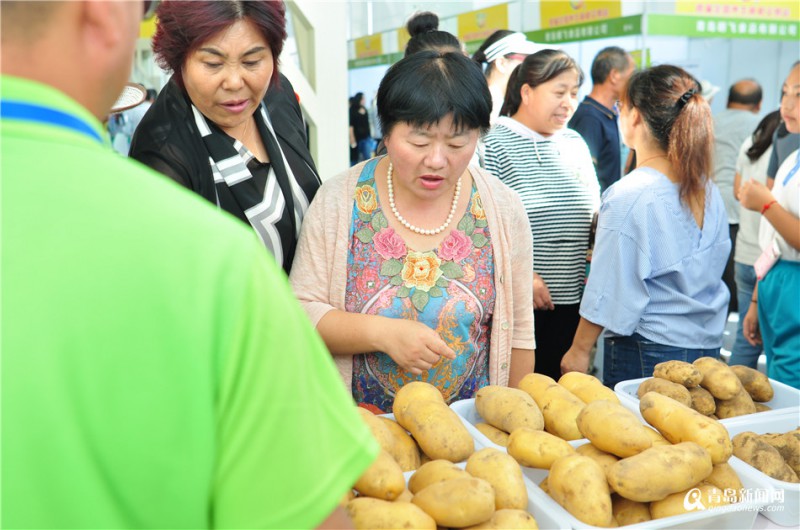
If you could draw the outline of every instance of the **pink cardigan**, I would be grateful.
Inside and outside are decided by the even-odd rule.
[[[491,174],[475,166],[469,168],[481,197],[490,233],[494,253],[496,297],[490,341],[489,362],[490,384],[508,385],[512,349],[535,349],[533,325],[533,256],[531,232],[526,212],[518,195]],[[323,183],[305,215],[290,277],[292,288],[315,326],[327,312],[334,309],[345,310],[346,273],[350,241],[349,237],[356,184],[366,161]],[[352,356],[333,356],[346,386],[350,388],[352,376]]]

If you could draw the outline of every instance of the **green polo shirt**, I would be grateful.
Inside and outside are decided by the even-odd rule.
[[[2,528],[306,528],[319,524],[373,459],[378,448],[359,416],[324,346],[293,297],[283,274],[248,229],[162,176],[111,151],[100,123],[74,101],[51,87],[3,75],[0,86],[3,103],[28,103],[62,112],[85,125],[86,131],[2,115],[0,119],[0,173],[2,180]]]

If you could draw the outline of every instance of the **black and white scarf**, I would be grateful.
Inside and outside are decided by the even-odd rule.
[[[256,182],[248,166],[255,156],[238,140],[234,141],[192,105],[195,123],[202,137],[209,154],[209,161],[214,179],[217,206],[230,212],[248,222],[256,231],[267,249],[272,253],[279,264],[291,264],[302,221],[310,201],[303,189],[299,186],[290,166],[276,138],[274,129],[262,102],[254,116],[256,123],[270,159],[267,180]],[[288,220],[291,226],[291,233],[281,233],[278,224]]]

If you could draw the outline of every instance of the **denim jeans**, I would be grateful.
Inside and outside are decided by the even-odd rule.
[[[758,359],[762,351],[761,346],[752,346],[745,338],[743,334],[743,322],[749,306],[757,280],[754,268],[755,267],[736,262],[735,265],[735,280],[737,291],[737,297],[740,302],[739,321],[737,325],[736,334],[729,365],[744,365],[757,370]]]
[[[359,157],[359,161],[372,159],[375,144],[374,138],[368,137],[358,141],[357,146]]]
[[[630,336],[619,336],[604,337],[604,364],[603,383],[613,389],[616,384],[621,381],[646,377],[652,377],[655,364],[671,360],[679,360],[690,363],[700,357],[706,356],[719,358],[720,349],[690,349],[660,344],[650,341],[638,334],[634,334]]]

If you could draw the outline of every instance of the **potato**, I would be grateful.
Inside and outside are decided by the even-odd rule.
[[[695,367],[691,364],[680,360],[672,360],[656,364],[653,373],[654,377],[664,379],[683,386],[687,388],[693,388],[699,386],[703,378],[703,374]]]
[[[462,422],[458,415],[443,402],[424,400],[418,400],[407,404],[399,423],[408,430],[417,442],[424,453],[434,459],[444,459],[456,462],[465,460],[474,450],[474,441],[471,435]]]
[[[523,426],[541,430],[545,427],[542,414],[537,404],[529,394],[519,389],[491,385],[479,389],[475,396],[475,406],[477,411],[484,420],[498,429],[509,433],[518,428]]]
[[[670,495],[664,499],[650,503],[650,514],[653,519],[657,519],[691,512],[696,510],[709,509],[730,504],[724,497],[724,492],[712,485],[708,484],[700,484],[695,487],[679,492]]]
[[[432,484],[415,494],[412,503],[420,507],[434,519],[438,525],[445,527],[463,528],[488,521],[495,512],[495,495],[492,485],[488,482],[479,478],[469,477],[449,480]]]
[[[357,410],[377,441],[381,447],[394,456],[395,443],[395,438],[381,419],[370,411],[362,407],[357,407]]]
[[[640,401],[640,410],[645,420],[657,429],[670,443],[677,443],[691,441],[695,442],[708,451],[714,464],[726,462],[732,454],[732,447],[730,437],[725,427],[717,421],[703,415],[696,411],[660,394],[653,392],[647,392]]]
[[[486,436],[489,440],[498,445],[506,447],[508,444],[509,433],[506,432],[486,423],[477,423],[475,425],[476,429]]]
[[[645,425],[646,432],[652,441],[652,446],[661,445],[672,445],[667,439],[662,436],[660,432],[653,428],[648,425]]]
[[[535,530],[539,528],[533,516],[526,511],[513,509],[502,509],[495,512],[489,521],[470,527],[465,530],[488,530],[511,529],[531,529]]]
[[[772,408],[762,403],[758,402],[754,402],[756,407],[756,412],[764,412],[772,410]]]
[[[533,373],[523,377],[519,384],[519,388],[532,396],[542,412],[546,431],[566,440],[575,440],[583,437],[577,426],[576,420],[585,403],[565,388],[555,382],[551,377]]]
[[[735,470],[727,463],[713,465],[712,473],[704,481],[715,486],[724,491],[731,489],[738,492],[744,488],[742,483]]]
[[[690,408],[692,404],[691,394],[687,388],[679,384],[660,378],[651,378],[642,382],[637,389],[637,395],[640,398],[649,391],[654,391],[671,398]]]
[[[566,441],[556,436],[546,432],[523,427],[512,432],[509,438],[508,452],[520,465],[542,469],[549,469],[554,461],[563,456],[576,453],[574,448]]]
[[[743,365],[733,365],[730,368],[740,381],[754,402],[766,402],[772,400],[774,396],[774,390],[768,377],[759,371]]]
[[[556,460],[551,467],[548,479],[549,492],[552,498],[579,520],[589,525],[605,527],[613,527],[615,523],[612,512],[611,498],[606,477],[600,465],[590,458],[577,454],[573,454]]]
[[[684,490],[702,481],[712,473],[712,463],[709,453],[699,445],[693,442],[684,442],[669,446],[655,446],[636,455],[619,461],[611,467],[608,477],[613,490],[628,499],[640,502],[649,502],[663,499],[673,493]]]
[[[399,465],[389,453],[385,450],[381,449],[377,458],[373,463],[362,475],[355,484],[354,489],[358,491],[361,495],[392,501],[405,489],[405,479],[402,471]]]
[[[410,478],[408,484],[408,489],[415,494],[422,489],[434,483],[452,479],[468,477],[469,475],[465,470],[457,466],[448,460],[433,460],[422,465]]]
[[[800,430],[795,430],[782,434],[767,434],[761,435],[761,439],[773,446],[781,455],[789,467],[800,477]]]
[[[609,453],[602,451],[591,443],[580,445],[576,450],[577,453],[591,458],[600,465],[607,477],[610,469],[619,459],[618,457]]]
[[[413,493],[408,489],[404,489],[402,493],[396,498],[395,498],[393,502],[406,502],[410,503],[413,497]]]
[[[723,419],[749,414],[756,413],[756,408],[754,402],[746,390],[743,387],[738,394],[731,399],[727,400],[716,399],[716,409],[715,414],[718,418]]]
[[[606,400],[616,403],[620,403],[619,399],[613,390],[603,385],[599,379],[591,375],[574,371],[565,374],[558,380],[558,384],[562,385],[584,402],[587,403],[598,400]]]
[[[619,404],[606,401],[594,401],[586,405],[578,416],[577,423],[582,434],[587,438],[599,449],[623,458],[635,455],[652,446],[652,440],[641,421],[629,410]]]
[[[408,404],[418,401],[436,401],[445,404],[444,399],[439,389],[429,383],[418,381],[413,381],[406,384],[397,391],[393,404],[392,409],[396,421],[401,425],[405,426],[405,412]]]
[[[747,431],[737,434],[733,439],[733,447],[734,455],[757,469],[763,473],[775,479],[788,482],[796,483],[800,482],[797,475],[774,447],[762,439],[755,433]]]
[[[361,530],[398,529],[403,528],[424,529],[436,530],[437,526],[433,518],[417,506],[411,503],[395,503],[367,497],[360,497],[350,501],[346,507],[346,512],[352,520],[356,529]]]
[[[700,384],[710,392],[717,399],[733,399],[743,387],[737,376],[723,361],[710,357],[700,357],[693,362],[693,365],[703,374],[703,378]]]
[[[549,495],[550,493],[548,481],[548,477],[545,477],[538,485],[540,489]]]
[[[551,386],[558,383],[552,378],[543,374],[531,373],[523,377],[518,387],[533,397],[541,409],[543,404],[539,402],[543,397],[544,391]]]
[[[716,402],[713,396],[705,389],[699,386],[689,389],[691,400],[691,408],[704,415],[710,415],[715,413],[716,409]]]
[[[612,494],[612,510],[614,518],[619,526],[623,526],[650,521],[651,519],[650,512],[648,504],[630,500],[616,494]]]
[[[467,459],[466,470],[471,476],[488,481],[492,486],[495,494],[495,506],[496,510],[507,509],[515,509],[524,510],[528,504],[527,490],[519,464],[508,453],[492,448],[485,448],[474,453]]]
[[[394,439],[394,449],[389,451],[398,463],[403,471],[412,471],[416,469],[420,466],[420,455],[419,448],[416,442],[406,430],[402,426],[392,419],[383,417],[378,417],[387,429]]]

